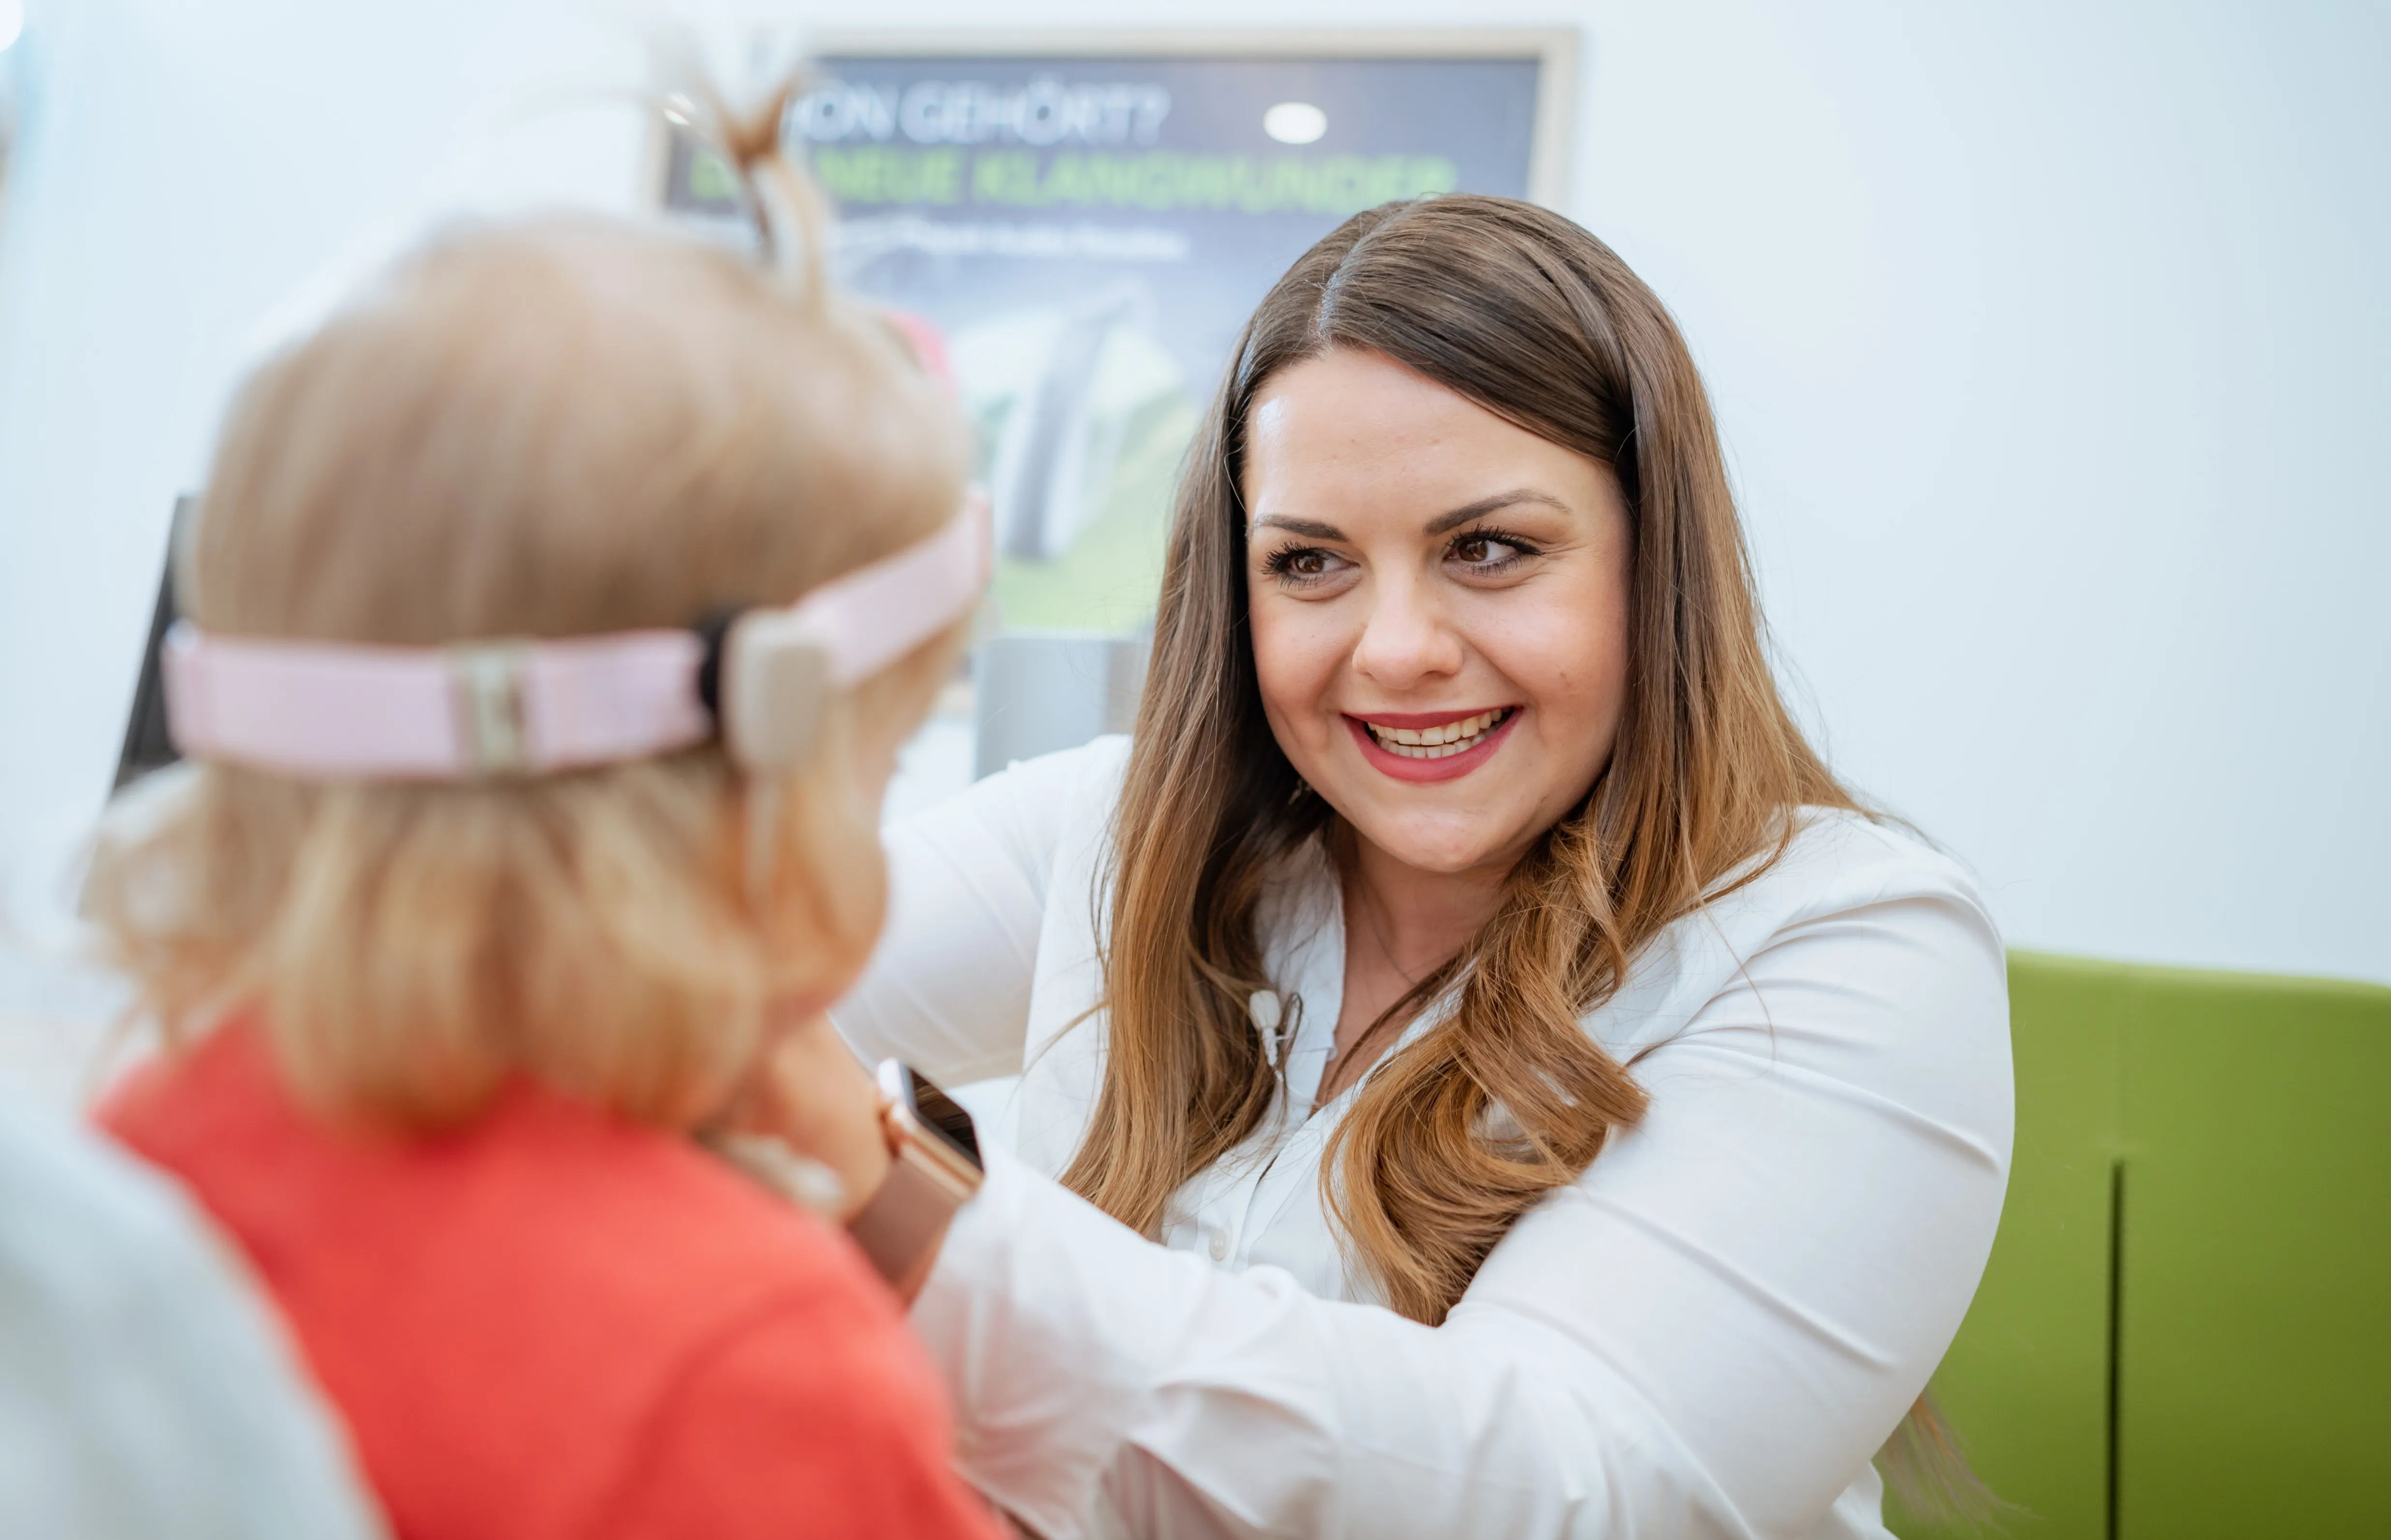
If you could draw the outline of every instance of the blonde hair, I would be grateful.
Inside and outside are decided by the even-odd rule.
[[[962,499],[968,449],[961,417],[893,328],[829,289],[818,199],[753,123],[723,145],[757,196],[770,264],[664,231],[584,217],[468,231],[437,241],[249,382],[232,410],[177,581],[188,614],[214,634],[424,646],[500,636],[557,637],[698,622],[741,604],[781,602],[924,536],[950,518]],[[652,1124],[693,1126],[721,1106],[761,1048],[771,1001],[834,993],[858,970],[879,929],[885,890],[873,791],[859,763],[918,720],[957,655],[959,626],[861,685],[827,712],[821,744],[784,784],[748,786],[715,746],[579,774],[453,785],[308,784],[227,764],[205,764],[151,828],[101,841],[88,906],[171,1043],[239,1011],[254,1014],[294,1091],[312,1103],[419,1127],[466,1119],[516,1072]],[[764,881],[749,881],[749,819],[763,819]]]

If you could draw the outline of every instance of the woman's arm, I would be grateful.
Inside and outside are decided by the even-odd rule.
[[[1085,748],[1020,763],[886,831],[891,895],[885,930],[863,979],[830,1013],[840,1033],[865,1059],[902,1057],[934,1080],[954,1085],[1019,1072],[1044,908],[1062,840],[1092,806],[1109,807],[1118,776],[1119,740],[1101,740]]]
[[[914,1315],[957,1399],[964,1469],[1002,1504],[1056,1539],[1111,1527],[1090,1516],[1108,1510],[1145,1535],[1594,1536],[1810,1534],[1922,1388],[1963,1315],[1993,1238],[2005,1182],[2010,1112],[2003,953],[1990,924],[1956,882],[1880,893],[1777,930],[1685,1030],[1635,1066],[1654,1099],[1648,1118],[1514,1228],[1442,1328],[1430,1329],[1376,1308],[1316,1300],[1268,1267],[1233,1276],[1148,1243],[1014,1162],[1000,1161],[979,1202],[963,1213]]]

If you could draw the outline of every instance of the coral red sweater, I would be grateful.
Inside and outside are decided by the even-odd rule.
[[[939,1386],[894,1300],[843,1234],[775,1199],[685,1141],[614,1120],[531,1085],[515,1085],[480,1120],[452,1136],[406,1140],[338,1133],[301,1115],[284,1093],[256,1033],[228,1026],[177,1059],[145,1070],[110,1099],[101,1120],[125,1145],[181,1178],[245,1250],[281,1306],[324,1389],[346,1417],[363,1465],[403,1540],[547,1540],[550,1537],[992,1537],[996,1523],[949,1467],[950,1426]]]

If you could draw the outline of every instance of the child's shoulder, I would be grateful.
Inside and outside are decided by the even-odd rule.
[[[120,1140],[180,1179],[238,1244],[280,1306],[323,1388],[349,1420],[363,1461],[402,1531],[430,1532],[457,1502],[504,1521],[490,1533],[541,1533],[561,1506],[588,1501],[624,1478],[624,1467],[693,1381],[724,1374],[799,1404],[830,1403],[910,1361],[901,1308],[845,1236],[681,1137],[628,1123],[546,1091],[518,1084],[470,1125],[444,1135],[401,1138],[337,1130],[304,1114],[280,1089],[263,1043],[239,1031],[149,1071],[102,1114]],[[791,1343],[834,1337],[849,1345],[808,1357]],[[911,1400],[927,1367],[898,1376]],[[527,1464],[524,1439],[547,1453]]]

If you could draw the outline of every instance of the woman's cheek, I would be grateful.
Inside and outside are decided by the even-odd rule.
[[[1251,610],[1258,680],[1273,725],[1284,735],[1291,730],[1301,732],[1306,718],[1313,713],[1325,685],[1318,638],[1302,622],[1304,617],[1284,613],[1285,601],[1258,596]]]
[[[1554,758],[1556,773],[1573,778],[1598,774],[1615,736],[1625,683],[1624,629],[1607,617],[1590,623],[1584,612],[1571,613],[1569,607],[1554,606],[1484,634],[1484,655],[1525,697],[1534,714],[1540,749]]]
[[[1262,679],[1263,704],[1268,723],[1280,747],[1299,773],[1308,775],[1318,766],[1325,744],[1319,712],[1313,704],[1316,693],[1281,676],[1275,679],[1266,675]]]

